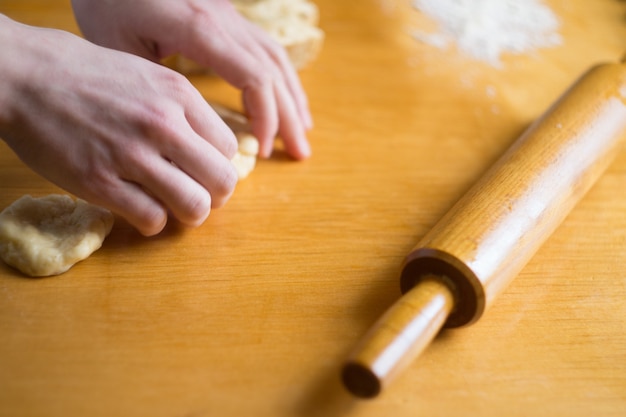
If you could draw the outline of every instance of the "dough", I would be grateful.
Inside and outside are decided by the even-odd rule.
[[[238,142],[238,150],[235,157],[231,160],[237,171],[239,180],[246,178],[253,170],[255,168],[259,147],[257,139],[251,134],[244,132],[235,132]]]
[[[303,69],[316,60],[320,53],[325,39],[325,33],[319,26],[319,9],[315,2],[308,0],[230,0],[236,9],[248,20],[260,27],[272,38],[278,43],[284,47],[291,62],[297,70]],[[205,72],[209,69],[181,56],[176,56],[171,59],[166,60],[166,64],[182,73],[187,74]]]
[[[257,138],[250,132],[250,126],[247,118],[242,114],[216,103],[209,103],[216,112],[231,129],[234,133],[238,142],[238,150],[232,162],[237,171],[239,180],[246,178],[256,166],[256,162],[259,150],[259,146]]]
[[[325,33],[319,26],[319,8],[314,2],[307,0],[230,0],[245,18],[261,27],[275,40],[284,47],[292,63],[296,69],[301,69],[306,67],[318,57],[324,41]]]
[[[88,203],[82,200],[74,200],[66,195],[51,195],[37,199],[27,195],[17,200],[0,213],[0,256],[6,263],[31,276],[47,276],[60,274],[67,271],[76,263],[87,258],[96,250],[100,248],[105,237],[110,233],[114,220],[112,213],[105,209]]]

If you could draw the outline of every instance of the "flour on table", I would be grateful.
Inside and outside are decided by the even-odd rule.
[[[495,67],[501,67],[501,54],[524,54],[542,48],[554,47],[562,44],[562,38],[558,31],[561,22],[551,9],[539,0],[412,0],[413,7],[434,21],[438,26],[438,30],[434,32],[417,30],[413,32],[413,38],[443,50],[454,44],[463,53],[474,59],[483,61]]]

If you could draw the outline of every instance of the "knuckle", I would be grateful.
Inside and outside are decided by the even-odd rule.
[[[194,227],[198,226],[203,223],[210,214],[211,206],[211,196],[207,193],[198,192],[189,197],[185,205],[185,211],[184,218],[179,220],[188,225]]]
[[[176,89],[186,90],[191,84],[187,78],[181,73],[164,66],[160,66],[162,67],[158,67],[159,73],[158,72],[159,82],[163,85]]]
[[[134,122],[136,129],[141,135],[153,138],[158,137],[163,132],[170,134],[176,132],[175,126],[179,119],[179,115],[183,112],[181,104],[188,101],[189,96],[193,95],[195,91],[186,78],[179,74],[169,70],[159,79],[159,86],[158,91],[154,91],[152,96],[140,101],[136,102],[131,117]]]
[[[127,144],[125,152],[115,158],[115,162],[120,176],[131,181],[141,181],[152,172],[153,166],[150,162],[152,152],[145,147],[139,145],[136,141],[130,140]]]
[[[157,234],[163,230],[167,221],[167,211],[158,203],[153,200],[152,204],[140,203],[139,194],[144,192],[137,189],[137,196],[131,197],[120,193],[120,181],[114,181],[106,180],[93,185],[90,196],[85,196],[88,201],[105,207],[118,214],[139,231],[143,236],[152,236]]]
[[[167,223],[167,214],[165,210],[159,207],[158,209],[148,210],[135,220],[127,219],[136,227],[139,232],[145,236],[153,236],[161,232]]]
[[[162,136],[162,132],[170,130],[170,111],[167,110],[163,104],[157,101],[152,101],[154,102],[145,103],[135,111],[133,118],[136,131],[134,136],[135,140],[142,138],[148,138],[154,140]],[[139,143],[132,140],[128,142],[128,146],[139,145]]]
[[[234,133],[230,135],[230,136],[226,142],[224,151],[224,155],[229,159],[233,158],[237,152],[239,146],[238,141]]]
[[[171,136],[171,133],[175,132],[174,128],[172,125],[172,109],[168,105],[156,103],[148,108],[143,116],[143,121],[148,130],[152,133],[149,137],[158,137],[165,132],[167,137]]]
[[[274,83],[274,76],[272,71],[266,70],[257,71],[250,74],[249,85],[251,88],[260,89],[264,89],[270,86]]]
[[[272,55],[274,59],[282,63],[286,63],[291,64],[289,56],[286,49],[280,44],[272,38],[268,43],[268,48],[270,55]]]

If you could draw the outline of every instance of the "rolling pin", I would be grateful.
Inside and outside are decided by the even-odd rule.
[[[373,326],[351,353],[342,370],[342,379],[345,386],[355,396],[366,398],[375,397],[422,352],[443,327],[450,328],[465,326],[477,321],[607,168],[626,139],[626,63],[622,62],[597,65],[584,74],[538,119],[528,128],[481,178],[423,238],[404,260],[400,279],[402,296]]]

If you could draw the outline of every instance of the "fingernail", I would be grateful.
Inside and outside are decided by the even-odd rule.
[[[273,144],[269,144],[265,146],[264,146],[261,148],[259,150],[258,156],[263,159],[267,159],[271,156],[273,148]]]
[[[305,141],[302,143],[300,151],[301,155],[301,158],[299,159],[306,159],[311,156],[312,151],[309,143],[305,138]]]

